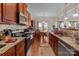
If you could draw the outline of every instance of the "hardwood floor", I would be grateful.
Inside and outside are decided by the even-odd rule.
[[[35,40],[33,45],[32,48],[32,54],[30,55],[34,56],[38,55],[39,48],[40,44],[40,41],[36,40]]]
[[[55,56],[54,51],[53,53],[52,49],[48,43],[47,44],[46,42],[44,46],[40,46],[39,49],[39,54],[37,55],[42,56]]]
[[[30,49],[29,48],[30,51],[28,55],[26,56],[55,56],[55,55],[51,47],[50,46],[48,40],[46,43],[42,43],[41,41],[41,37],[40,36],[36,36],[34,39],[34,41]],[[48,39],[48,38],[47,37],[47,39]]]

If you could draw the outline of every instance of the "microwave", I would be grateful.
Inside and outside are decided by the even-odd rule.
[[[23,24],[28,25],[28,17],[24,15],[24,14],[20,12],[19,15],[19,24]]]

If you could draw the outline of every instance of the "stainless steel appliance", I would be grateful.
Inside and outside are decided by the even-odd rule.
[[[27,16],[26,16],[22,13],[20,11],[19,16],[19,22],[20,24],[24,24],[28,25],[28,23],[27,18],[28,20]]]
[[[75,52],[74,54],[74,48],[73,48],[65,43],[61,41],[59,41],[59,45],[58,50],[59,51],[58,54],[60,56],[74,56]]]
[[[0,48],[2,48],[7,45],[5,44],[0,44]]]

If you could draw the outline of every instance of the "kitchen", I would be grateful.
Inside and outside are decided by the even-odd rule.
[[[77,3],[0,3],[0,56],[79,56],[79,25],[78,27],[79,23],[78,15],[79,11],[79,4]]]
[[[23,3],[25,4],[21,3],[0,3],[0,55],[3,56],[25,56],[27,52],[28,49],[32,43],[32,39],[31,41],[33,34],[34,36],[33,23],[32,24],[33,20],[31,19],[31,15],[29,11],[27,9],[27,4]]]

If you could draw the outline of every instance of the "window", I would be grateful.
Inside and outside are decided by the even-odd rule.
[[[48,24],[44,22],[40,22],[42,23],[38,23],[38,26],[39,30],[47,30],[48,28]]]

